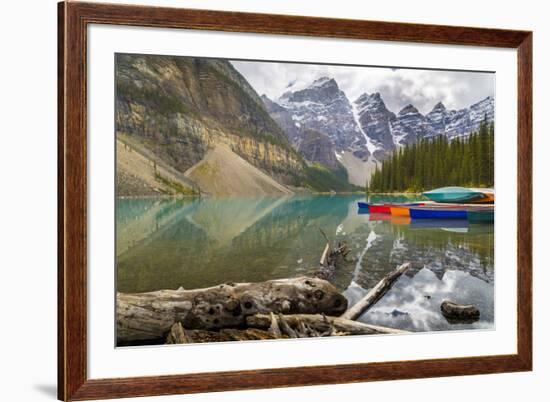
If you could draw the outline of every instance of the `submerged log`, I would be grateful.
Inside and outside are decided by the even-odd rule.
[[[332,317],[319,314],[296,314],[292,315],[278,315],[277,320],[280,328],[282,324],[291,328],[292,332],[288,333],[283,328],[282,331],[289,337],[300,337],[299,333],[303,334],[310,331],[310,336],[360,335],[383,334],[396,334],[409,333],[407,331],[363,323],[346,319],[339,317]],[[247,317],[246,322],[248,327],[263,329],[271,328],[272,324],[272,316],[265,314],[257,314],[252,316]],[[294,333],[295,336],[289,335]]]
[[[350,251],[346,243],[344,242],[339,242],[334,250],[332,247],[330,241],[322,229],[320,229],[321,233],[326,240],[326,244],[321,256],[318,270],[314,276],[321,279],[330,280],[334,277],[337,267],[346,261],[346,257]]]
[[[480,312],[478,308],[473,305],[462,305],[452,302],[448,300],[444,300],[441,305],[441,311],[444,317],[451,323],[471,323],[479,320],[480,316]]]
[[[323,279],[301,277],[299,278],[275,280],[257,283],[230,283],[203,289],[191,290],[177,289],[135,294],[117,293],[117,342],[123,343],[147,340],[158,340],[163,342],[174,324],[181,323],[186,332],[191,329],[214,330],[242,326],[246,321],[246,317],[257,313],[310,314],[323,313],[329,315],[340,315],[347,309],[347,300],[335,287]]]
[[[403,264],[387,275],[376,285],[358,302],[346,311],[341,317],[350,320],[357,320],[361,315],[367,311],[390,290],[399,277],[411,267],[410,263]]]

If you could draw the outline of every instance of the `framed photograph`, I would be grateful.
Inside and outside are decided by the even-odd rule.
[[[523,31],[71,2],[61,2],[58,9],[59,156],[58,397],[64,401],[524,371],[532,369],[532,175],[532,32]]]

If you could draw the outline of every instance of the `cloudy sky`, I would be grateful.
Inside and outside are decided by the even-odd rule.
[[[265,94],[272,99],[277,99],[291,83],[294,88],[304,88],[316,79],[324,76],[333,77],[352,102],[365,92],[369,93],[380,92],[389,110],[397,113],[409,103],[413,104],[424,114],[430,111],[437,102],[441,101],[449,109],[458,109],[466,107],[488,96],[494,96],[494,73],[488,73],[420,70],[396,68],[337,66],[271,62],[241,61],[231,61],[234,66],[249,82],[260,95]]]

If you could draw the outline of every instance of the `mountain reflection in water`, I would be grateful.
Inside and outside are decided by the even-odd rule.
[[[391,270],[408,260],[414,265],[376,305],[360,319],[370,323],[417,331],[481,328],[493,328],[494,264],[494,246],[493,225],[480,224],[470,225],[466,222],[420,222],[358,213],[356,204],[363,196],[304,196],[244,198],[168,199],[164,198],[116,199],[117,246],[117,291],[138,292],[184,287],[188,289],[206,287],[226,282],[251,282],[313,274],[317,269],[324,244],[319,227],[334,241],[345,240],[351,249],[348,263],[339,269],[333,282],[353,304]],[[481,311],[480,321],[470,324],[449,324],[440,314],[439,305],[447,298],[459,303],[475,304]]]

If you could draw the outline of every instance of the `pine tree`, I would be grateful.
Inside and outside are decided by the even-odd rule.
[[[465,186],[492,186],[494,179],[494,124],[484,120],[477,131],[464,138],[457,138],[450,140],[443,135],[430,139],[422,139],[417,142],[398,149],[387,159],[377,166],[367,185],[369,192],[423,191],[437,187],[454,185]]]
[[[479,133],[480,161],[480,166],[479,177],[480,185],[486,185],[491,181],[491,177],[492,166],[489,159],[490,158],[489,149],[490,143],[489,126],[485,115],[484,121],[481,123]]]

